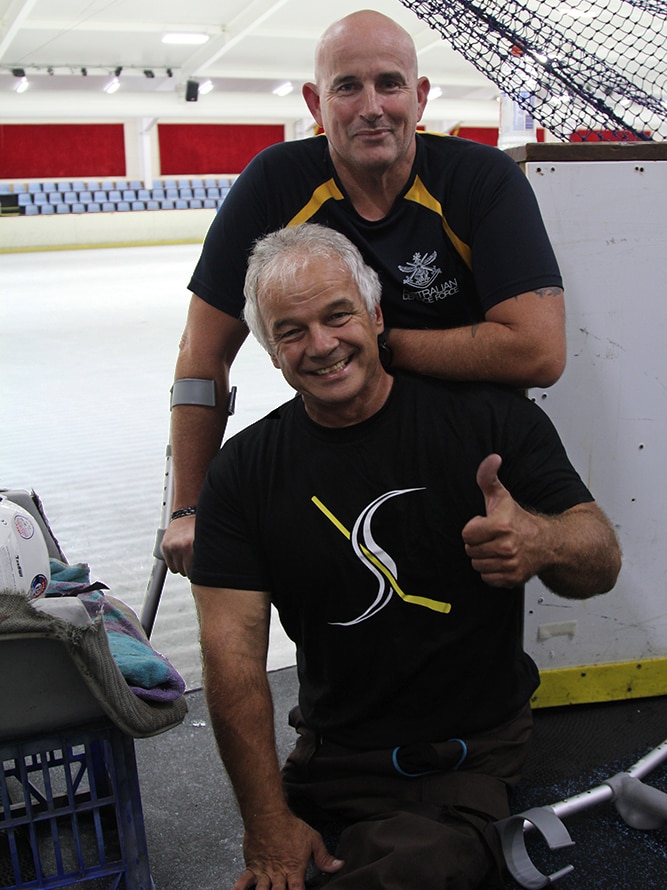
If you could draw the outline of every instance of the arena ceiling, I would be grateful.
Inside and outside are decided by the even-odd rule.
[[[303,82],[312,79],[313,50],[320,34],[333,20],[364,6],[364,0],[339,0],[335,5],[317,0],[0,0],[0,117],[4,122],[150,119],[240,122],[312,123],[299,91]],[[496,126],[498,118],[498,89],[398,0],[375,0],[366,6],[390,15],[411,33],[417,45],[420,69],[441,92],[430,99],[424,119],[432,126],[447,130],[459,123]],[[206,41],[199,45],[162,42],[166,33],[202,34]],[[198,101],[186,101],[187,81],[199,82]],[[118,75],[119,87],[112,95],[103,90]],[[292,84],[292,91],[282,96],[273,92],[285,84]],[[209,80],[213,88],[204,95],[204,86]],[[16,91],[24,76],[25,90]]]

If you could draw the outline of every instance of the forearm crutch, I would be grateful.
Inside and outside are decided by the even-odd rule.
[[[171,517],[173,498],[173,479],[171,461],[171,444],[167,443],[165,465],[161,517],[153,551],[153,564],[142,606],[140,621],[145,633],[150,637],[153,627],[167,572],[167,566],[162,553],[162,541]],[[183,378],[175,381],[171,389],[170,410],[177,405],[201,406],[214,408],[216,403],[215,380]],[[233,386],[230,391],[227,404],[227,416],[234,414],[237,388]]]
[[[514,878],[522,887],[537,890],[547,887],[574,869],[571,864],[549,875],[544,875],[535,867],[526,848],[525,836],[528,831],[537,828],[552,851],[574,845],[562,819],[604,802],[613,802],[618,812],[630,827],[642,830],[658,829],[667,824],[667,793],[643,783],[641,779],[667,759],[667,739],[625,771],[617,774],[594,788],[551,805],[533,808],[496,823],[507,867]]]

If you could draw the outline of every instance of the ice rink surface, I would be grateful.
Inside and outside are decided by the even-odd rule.
[[[88,563],[92,579],[101,581],[139,613],[153,562],[152,553],[160,517],[169,421],[169,391],[189,298],[187,286],[199,253],[199,244],[6,254],[0,257],[2,293],[0,304],[0,384],[4,427],[0,441],[0,487],[32,489],[40,496],[53,530],[70,563]],[[188,581],[170,574],[165,584],[152,638],[153,645],[171,659],[192,689],[202,685],[196,616]],[[249,336],[234,364],[231,383],[238,388],[236,412],[228,424],[228,437],[293,395],[262,349]],[[272,623],[269,669],[294,664],[294,649],[275,619]]]

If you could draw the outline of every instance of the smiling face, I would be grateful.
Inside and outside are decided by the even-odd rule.
[[[319,45],[316,60],[316,83],[304,85],[304,97],[312,114],[326,132],[334,165],[343,176],[346,169],[399,173],[407,179],[414,159],[416,126],[422,115],[428,97],[429,83],[426,78],[418,78],[416,56],[412,40],[404,30],[382,14],[367,11],[350,15],[327,30]]]
[[[270,341],[271,358],[288,383],[302,395],[308,416],[320,425],[333,427],[346,426],[365,420],[381,408],[391,389],[392,379],[382,368],[379,359],[377,338],[383,327],[382,315],[378,306],[370,316],[347,267],[335,257],[303,257],[292,276],[276,278],[261,285],[259,302],[262,319]]]

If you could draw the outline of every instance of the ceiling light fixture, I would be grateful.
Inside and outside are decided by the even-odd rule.
[[[29,82],[26,76],[22,76],[19,80],[15,88],[17,93],[22,93],[26,91],[29,86]]]
[[[108,94],[113,94],[118,90],[120,86],[120,79],[116,76],[102,89]]]
[[[214,86],[211,80],[207,80],[199,85],[199,95],[206,95],[214,89]]]
[[[166,44],[187,45],[201,45],[209,41],[209,36],[203,33],[189,32],[171,32],[163,35],[162,42]]]
[[[273,94],[283,97],[291,93],[294,88],[292,82],[286,82],[272,90]]]

